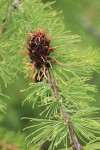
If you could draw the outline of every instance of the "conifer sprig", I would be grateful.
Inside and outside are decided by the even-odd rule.
[[[85,144],[84,138],[87,138],[89,141],[96,138],[97,133],[100,131],[100,127],[98,119],[88,118],[88,116],[94,112],[99,110],[95,108],[89,108],[88,103],[87,105],[87,100],[92,101],[94,100],[93,96],[86,93],[91,92],[96,92],[96,87],[88,84],[88,82],[91,78],[91,75],[94,70],[98,71],[100,66],[100,62],[98,58],[99,53],[98,50],[94,51],[90,48],[82,52],[73,48],[70,51],[70,45],[78,41],[76,36],[67,36],[68,33],[63,33],[63,30],[58,22],[58,19],[54,21],[52,17],[51,21],[48,20],[49,23],[53,22],[50,27],[46,21],[46,31],[47,35],[50,35],[51,39],[50,45],[55,51],[49,54],[52,59],[50,67],[45,69],[44,72],[45,75],[43,79],[35,83],[30,84],[29,88],[24,91],[32,92],[26,97],[25,101],[33,102],[33,108],[38,101],[39,106],[45,106],[45,110],[41,114],[45,114],[49,120],[39,119],[34,118],[29,121],[40,122],[35,125],[29,126],[24,129],[31,129],[35,130],[25,139],[32,138],[28,144],[34,143],[33,149],[39,149],[46,140],[49,140],[51,143],[48,149],[53,150],[63,141],[64,149],[71,149],[68,143],[68,137],[70,137],[70,140],[73,150],[78,150],[85,149],[85,145],[83,146],[79,143],[79,139]],[[24,63],[27,70],[25,71],[26,77],[31,76],[30,66],[33,65],[29,61],[28,57],[24,59]],[[47,122],[49,121],[53,123],[57,120],[61,121],[62,126],[59,126],[56,121],[56,125],[54,129],[53,126],[55,125],[48,125]],[[35,72],[33,79],[37,76],[39,70],[35,65]],[[42,16],[44,19],[46,14]],[[79,113],[80,117],[76,115]],[[95,127],[92,128],[93,123]],[[39,18],[38,19],[37,18],[36,23]],[[86,127],[87,125],[88,123],[88,127]],[[62,131],[61,133],[58,131]],[[48,16],[49,12],[47,15]],[[79,131],[78,129],[79,126]]]
[[[56,16],[56,12],[51,10],[51,2],[44,5],[40,1],[34,0],[26,1],[21,2],[22,6],[22,12],[18,11],[14,11],[8,20],[7,25],[8,30],[2,35],[0,47],[3,52],[5,59],[3,60],[8,60],[10,65],[9,65],[7,72],[14,72],[16,75],[19,70],[25,73],[25,77],[30,78],[31,76],[36,79],[34,83],[29,84],[29,87],[22,91],[28,91],[27,97],[24,102],[28,101],[33,103],[33,109],[37,103],[39,107],[43,107],[45,109],[40,113],[45,115],[48,118],[46,119],[29,118],[32,124],[32,125],[25,129],[31,129],[31,134],[25,139],[29,139],[29,144],[34,143],[34,150],[39,150],[43,143],[47,140],[51,143],[48,150],[53,150],[58,147],[61,143],[64,150],[75,149],[79,150],[83,148],[81,145],[85,144],[84,145],[84,149],[91,150],[91,146],[89,145],[94,145],[93,150],[96,150],[99,145],[98,142],[97,134],[100,130],[99,118],[90,118],[93,113],[98,111],[98,109],[89,107],[87,101],[93,101],[94,99],[90,92],[96,92],[96,87],[87,83],[91,79],[91,75],[94,70],[97,71],[100,67],[99,51],[90,49],[82,51],[77,50],[74,44],[80,40],[78,35],[70,35],[70,32],[64,32],[64,25],[61,19]],[[50,63],[49,68],[44,59],[48,57],[41,57],[43,61],[39,61],[43,63],[38,68],[36,65],[37,57],[34,58],[35,52],[41,49],[39,48],[41,47],[43,53],[43,49],[45,46],[45,50],[51,50],[48,48],[53,48],[54,51],[48,55]],[[35,32],[44,28],[47,36],[50,36],[51,40],[48,46],[44,43],[49,40],[40,39],[40,35],[32,38],[33,42],[30,48],[27,42],[28,38],[25,36]],[[30,60],[30,54],[26,52],[31,48],[32,58]],[[43,78],[39,78],[44,72]],[[87,145],[85,139],[87,139],[89,143]],[[79,144],[78,140],[79,141],[83,142],[83,144]],[[24,52],[23,56],[20,52]],[[96,148],[95,143],[98,144]],[[70,137],[70,143],[68,142]],[[42,44],[39,43],[41,40]],[[46,66],[43,68],[44,64]],[[35,68],[33,65],[34,62]]]
[[[68,126],[69,132],[70,137],[72,141],[72,146],[73,150],[83,150],[83,146],[81,146],[76,136],[72,126],[72,122],[71,119],[66,112],[64,107],[63,100],[60,105],[60,109],[62,113],[63,119],[67,126]],[[48,70],[46,72],[47,79],[46,82],[50,85],[53,91],[56,98],[56,99],[60,99],[61,95],[60,97],[59,92],[56,85],[55,84]]]

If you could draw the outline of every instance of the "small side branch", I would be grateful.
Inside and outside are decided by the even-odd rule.
[[[72,126],[72,122],[71,119],[68,114],[67,114],[63,105],[63,103],[61,103],[60,108],[60,109],[62,113],[64,122],[66,122],[66,124],[68,127],[70,135],[71,141],[72,139],[72,149],[75,150],[84,150],[83,146],[81,146],[75,134],[74,130]],[[52,78],[48,70],[46,70],[46,74],[47,78],[46,82],[50,85],[53,91],[56,98],[59,99],[60,97],[59,92],[57,87],[54,83]]]
[[[22,12],[22,10],[21,6],[19,4],[20,4],[20,0],[14,0],[10,7],[10,10],[9,8],[7,16],[3,19],[2,24],[1,26],[0,24],[0,35],[1,35],[5,32],[6,28],[6,24],[8,19],[12,14],[15,9],[19,6],[20,6],[20,7],[19,7]]]
[[[0,148],[4,148],[8,150],[20,150],[20,149],[12,145],[7,144],[0,142]]]
[[[20,3],[20,0],[14,0],[11,6],[11,8],[8,13],[8,16],[6,17],[10,17],[11,16],[13,11],[17,8]]]

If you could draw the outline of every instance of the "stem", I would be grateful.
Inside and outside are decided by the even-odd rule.
[[[0,24],[0,36],[4,33],[7,28],[6,26],[7,22],[8,18],[9,19],[13,12],[17,7],[20,3],[20,0],[14,0],[10,7],[10,10],[9,8],[7,16],[3,19],[2,24],[1,26]],[[22,10],[21,6],[20,5],[19,8],[21,12]]]
[[[20,150],[20,149],[12,145],[7,144],[0,142],[0,147],[4,148],[8,150]]]
[[[20,3],[20,0],[14,0],[12,4],[11,5],[10,10],[9,8],[8,15],[3,19],[3,23],[7,23],[6,22],[10,16],[11,16],[13,12],[17,7]]]
[[[72,141],[72,149],[75,150],[84,150],[83,146],[80,145],[78,140],[75,134],[74,130],[72,126],[72,122],[70,117],[69,116],[66,112],[64,108],[64,106],[62,102],[60,106],[60,107],[63,117],[64,122],[66,122],[66,124],[68,127],[70,135],[70,137]],[[53,91],[56,98],[57,99],[61,98],[60,97],[59,92],[57,87],[54,83],[52,78],[48,70],[46,70],[46,74],[47,78],[46,82],[50,85]]]
[[[20,2],[20,0],[14,0],[12,4],[11,3],[11,7],[6,18],[4,19],[4,23],[6,21],[8,17],[10,17],[15,9],[16,9]]]

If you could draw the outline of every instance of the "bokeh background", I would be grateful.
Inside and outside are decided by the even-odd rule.
[[[56,0],[54,4],[52,5],[52,9],[62,13],[59,14],[62,19],[63,19],[65,26],[65,30],[71,31],[73,35],[74,34],[77,34],[81,36],[81,42],[77,44],[77,48],[78,48],[83,51],[88,48],[92,46],[93,50],[98,49],[100,48],[100,0]],[[20,90],[28,87],[29,80],[24,79],[24,75],[20,74],[18,76],[18,80],[15,80],[15,82],[7,87],[5,89],[4,84],[1,80],[2,84],[2,89],[4,94],[9,95],[10,99],[3,100],[7,103],[7,110],[4,119],[2,123],[7,129],[16,130],[14,131],[22,130],[27,124],[28,123],[24,121],[26,120],[22,120],[20,119],[24,116],[31,117],[37,117],[40,111],[38,107],[37,106],[35,110],[32,109],[32,105],[27,102],[22,107],[22,102],[25,98],[27,93],[20,93]],[[100,107],[100,81],[100,74],[94,72],[90,84],[94,84],[97,85],[98,92],[94,94],[97,101],[95,102],[91,102],[90,105]],[[43,4],[44,3],[48,2],[48,0],[43,0]],[[49,0],[52,1],[54,0]]]

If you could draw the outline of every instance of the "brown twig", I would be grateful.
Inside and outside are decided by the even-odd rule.
[[[15,146],[7,144],[0,142],[0,147],[3,148],[7,149],[8,150],[21,150]]]
[[[68,127],[70,135],[70,137],[72,141],[72,146],[73,150],[84,150],[83,146],[81,146],[75,134],[73,127],[72,128],[72,123],[71,119],[68,114],[67,114],[63,105],[63,102],[60,106],[60,107],[63,117],[64,122],[66,122],[66,124]],[[57,87],[54,83],[52,77],[49,72],[50,71],[46,70],[46,74],[47,78],[46,82],[50,85],[53,91],[56,98],[59,99],[60,97],[59,92]]]

